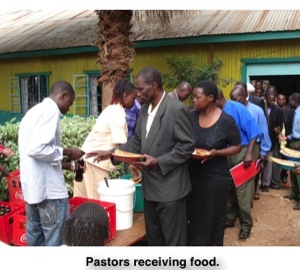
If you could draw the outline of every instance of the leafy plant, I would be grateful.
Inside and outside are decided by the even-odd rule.
[[[85,139],[91,130],[97,119],[91,116],[86,118],[78,116],[69,117],[65,116],[61,121],[62,145],[64,147],[78,147],[80,148],[83,144]],[[11,121],[0,127],[0,143],[14,151],[13,155],[9,157],[6,157],[0,154],[0,163],[11,172],[19,169],[18,135],[18,133],[20,122],[16,122],[16,119],[12,119]],[[6,177],[0,174],[0,201],[8,201],[9,199],[7,183]],[[70,195],[74,194],[73,193],[73,185],[74,173],[68,171],[64,171],[64,175],[67,188]],[[123,162],[117,166],[117,171],[110,173],[110,178],[118,178],[126,173],[125,166]]]
[[[166,55],[167,65],[168,63],[171,73],[164,73],[163,77],[166,88],[172,89],[176,87],[180,82],[186,81],[190,83],[194,87],[198,81],[203,80],[213,80],[216,84],[220,84],[224,87],[234,80],[231,78],[225,78],[220,76],[221,70],[224,64],[221,59],[217,59],[213,60],[211,64],[204,64],[198,59],[200,58],[193,55],[189,57],[181,55],[182,56]]]
[[[18,143],[18,136],[19,122],[15,122],[17,121],[14,117],[10,122],[7,122],[4,126],[0,126],[0,143],[5,146],[13,150],[14,154],[11,156],[7,157],[1,154],[0,155],[0,163],[9,171],[13,171],[19,168],[19,164]],[[7,201],[9,200],[7,183],[6,177],[4,177],[0,172],[0,201]]]

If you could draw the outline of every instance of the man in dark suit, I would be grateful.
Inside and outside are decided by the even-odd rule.
[[[275,105],[276,95],[271,91],[267,91],[265,95],[266,103],[268,107],[268,116],[269,134],[272,144],[271,148],[268,155],[274,157],[279,158],[279,143],[277,137],[281,131],[283,127],[283,113],[279,106]],[[279,189],[281,185],[281,182],[279,168],[277,164],[274,164],[270,161],[268,161],[267,166],[264,168],[262,184],[262,191],[267,192],[270,184],[272,188]]]
[[[155,246],[182,246],[187,245],[186,197],[191,190],[191,184],[187,165],[187,161],[190,157],[194,150],[194,136],[189,111],[187,107],[182,103],[172,98],[163,90],[161,73],[153,68],[148,67],[141,70],[136,77],[136,88],[140,91],[141,96],[145,103],[140,112],[137,123],[134,135],[127,143],[119,147],[121,150],[144,154],[146,161],[133,163],[142,170],[142,183],[144,199],[144,209],[147,239],[148,245]]]
[[[189,83],[187,82],[181,82],[173,91],[169,93],[169,96],[183,102],[190,96],[193,90],[193,89]]]
[[[287,105],[286,96],[282,94],[278,94],[277,97],[277,105],[282,109],[283,113],[283,117],[284,131],[286,132],[282,135],[286,136],[290,135],[292,130],[292,126],[294,113],[294,109],[291,108],[289,104],[288,103]],[[286,184],[288,179],[288,174],[287,170],[283,170],[282,168],[280,175],[282,183]],[[289,147],[289,143],[288,145],[286,141],[286,147]],[[284,159],[284,156],[281,157]]]

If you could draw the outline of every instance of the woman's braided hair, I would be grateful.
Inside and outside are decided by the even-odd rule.
[[[115,85],[113,91],[112,99],[110,104],[122,104],[120,105],[124,106],[124,101],[123,99],[124,93],[129,94],[135,89],[136,89],[135,85],[134,85],[130,82],[127,80],[118,80]]]

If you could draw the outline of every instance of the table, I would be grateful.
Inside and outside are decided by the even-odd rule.
[[[123,230],[117,230],[116,233],[116,238],[110,241],[110,246],[130,246],[144,239],[146,235],[144,218],[144,214],[143,212],[141,213],[133,213],[133,226],[127,229]]]

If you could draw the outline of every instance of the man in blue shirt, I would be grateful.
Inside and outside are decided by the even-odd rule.
[[[239,153],[228,158],[229,164],[231,168],[242,162],[244,163],[244,167],[247,168],[251,165],[253,158],[253,151],[257,137],[261,136],[261,131],[255,120],[245,107],[240,103],[233,101],[227,101],[224,96],[222,90],[219,89],[218,94],[218,98],[216,105],[234,118],[239,129],[243,148]],[[253,224],[253,219],[251,213],[251,204],[253,196],[254,182],[253,178],[237,188],[236,188],[233,182],[230,183],[227,205],[226,227],[233,227],[237,218],[239,217],[241,228],[239,234],[239,239],[247,239],[250,235]]]
[[[137,96],[134,106],[130,109],[125,109],[127,126],[128,126],[128,139],[132,137],[134,133],[135,128],[137,119],[139,114],[140,109],[143,103],[142,98],[141,100],[140,96]],[[140,95],[139,93],[138,95]]]
[[[252,103],[247,100],[248,96],[247,90],[241,85],[237,85],[231,90],[230,96],[231,100],[237,101],[246,106],[247,109],[256,121],[262,132],[261,136],[257,137],[256,146],[254,150],[255,154],[254,160],[257,161],[258,157],[263,161],[267,161],[267,153],[271,147],[271,141],[269,136],[267,120],[263,111],[260,107]],[[257,199],[259,198],[258,187],[258,177],[255,180],[255,198]]]

